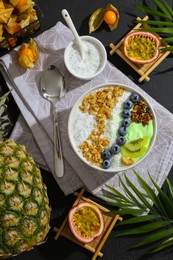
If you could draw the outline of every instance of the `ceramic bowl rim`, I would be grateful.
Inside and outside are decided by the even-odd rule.
[[[67,61],[67,53],[69,48],[71,47],[75,40],[73,40],[69,43],[65,49],[64,54],[64,62],[67,69],[70,73],[72,75],[77,78],[85,80],[89,80],[92,79],[100,74],[104,69],[106,65],[107,61],[107,53],[105,48],[101,41],[96,38],[92,36],[83,35],[85,36],[80,36],[80,38],[85,40],[89,39],[95,43],[96,43],[99,49],[101,50],[102,56],[103,57],[102,60],[103,61],[98,70],[93,75],[86,77],[82,77],[81,75],[77,74],[74,73],[74,70],[72,70]]]

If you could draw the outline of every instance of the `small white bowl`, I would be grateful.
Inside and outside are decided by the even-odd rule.
[[[87,51],[84,56],[84,59],[81,58],[78,47],[74,40],[71,42],[69,44],[66,48],[64,54],[64,60],[66,67],[68,70],[74,77],[85,80],[89,80],[95,77],[101,73],[105,67],[107,60],[107,54],[105,48],[101,42],[97,39],[93,37],[89,36],[82,36],[80,37],[85,46]]]
[[[157,122],[155,113],[150,103],[146,100],[144,96],[136,90],[126,85],[117,83],[110,83],[106,84],[102,84],[94,87],[81,96],[75,104],[72,109],[69,116],[68,123],[68,134],[71,146],[78,157],[87,165],[94,169],[105,172],[114,172],[124,171],[132,168],[144,160],[151,150],[155,142],[156,137],[157,133]],[[153,120],[151,128],[146,128],[148,129],[142,130],[137,126],[133,125],[129,134],[130,141],[140,138],[143,136],[147,135],[151,136],[149,140],[149,147],[145,154],[134,163],[132,164],[121,164],[121,153],[118,154],[111,158],[111,164],[110,168],[106,169],[102,167],[95,164],[91,164],[82,154],[82,150],[78,147],[84,140],[88,140],[87,138],[95,126],[96,121],[95,120],[95,115],[91,115],[87,113],[83,113],[79,108],[84,98],[90,94],[90,93],[94,93],[103,89],[106,89],[110,87],[115,87],[122,86],[126,93],[121,98],[119,102],[116,106],[117,107],[114,111],[114,116],[109,123],[109,119],[106,124],[111,131],[111,135],[110,136],[112,140],[111,142],[116,143],[116,139],[119,135],[118,134],[118,130],[121,124],[123,119],[122,114],[124,101],[128,99],[131,93],[137,93],[145,102],[153,115]],[[131,138],[133,134],[133,138]],[[128,132],[128,126],[127,129]]]

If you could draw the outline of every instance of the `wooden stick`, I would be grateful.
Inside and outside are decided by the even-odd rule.
[[[71,236],[67,233],[63,231],[62,230],[61,235],[70,240],[73,242],[74,242],[79,245],[85,248],[90,251],[90,252],[95,253],[95,249],[87,244],[83,244],[78,241],[73,237]],[[99,252],[98,254],[101,258],[103,255],[103,253]],[[55,226],[54,231],[57,232],[59,231],[58,228],[57,229]]]
[[[115,224],[119,218],[119,214],[118,216],[117,214],[111,223],[107,231],[101,241],[98,247],[97,248],[96,252],[95,253],[92,258],[92,260],[95,260],[98,255],[100,251],[107,239]]]

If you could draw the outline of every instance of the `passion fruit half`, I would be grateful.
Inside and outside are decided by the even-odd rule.
[[[85,244],[86,243],[90,243],[95,239],[101,235],[104,229],[104,222],[103,217],[100,210],[99,209],[95,204],[88,202],[82,202],[72,207],[68,214],[68,221],[70,229],[72,233],[75,237],[76,239]]]
[[[143,32],[139,31],[137,32],[132,32],[127,35],[124,39],[123,48],[124,46],[124,53],[127,58],[134,63],[143,64],[149,63],[154,61],[158,58],[160,51],[159,49],[160,45],[160,40],[158,36],[152,33],[148,32]]]

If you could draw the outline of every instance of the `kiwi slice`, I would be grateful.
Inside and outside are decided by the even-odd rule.
[[[122,155],[126,157],[130,157],[137,158],[142,156],[147,152],[148,148],[148,147],[143,146],[139,149],[136,151],[131,151],[124,146],[126,145],[122,146],[121,149],[120,147]]]
[[[148,136],[144,136],[143,138],[140,138],[129,142],[125,144],[125,149],[126,147],[129,151],[134,152],[139,150],[144,146],[146,145],[148,140]]]

